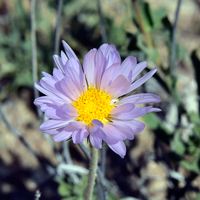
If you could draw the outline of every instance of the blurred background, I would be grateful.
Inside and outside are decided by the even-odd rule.
[[[84,0],[35,0],[35,12],[31,6],[32,1],[22,0],[0,0],[0,132],[0,200],[25,200],[29,199],[52,200],[83,200],[87,178],[88,160],[78,145],[71,144],[73,142],[55,143],[48,136],[39,131],[41,120],[33,103],[34,99],[33,78],[37,78],[33,76],[32,64],[35,57],[33,52],[37,51],[37,69],[38,79],[42,77],[41,70],[51,74],[54,66],[52,55],[57,54],[62,50],[61,40],[65,40],[73,49],[82,63],[85,54],[92,48],[97,48],[104,42],[115,45],[121,56],[122,60],[129,55],[135,56],[139,62],[146,60],[148,64],[148,68],[143,75],[155,67],[159,68],[155,76],[138,89],[135,93],[144,92],[155,93],[161,97],[162,102],[154,106],[163,109],[160,113],[150,113],[138,120],[147,123],[144,131],[136,135],[134,141],[126,141],[127,154],[123,160],[108,148],[106,156],[105,173],[106,186],[108,190],[106,195],[109,200],[123,199],[130,200],[138,199],[145,200],[151,199],[156,200],[193,200],[200,199],[200,106],[200,0],[125,0],[98,0],[94,1]],[[36,45],[34,49],[34,28],[31,36],[31,27],[34,23],[31,19],[31,13],[35,15],[35,26]],[[98,187],[93,199],[105,199],[100,195],[101,191]],[[41,196],[37,192],[39,188]]]

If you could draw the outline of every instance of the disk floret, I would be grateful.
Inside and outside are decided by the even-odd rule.
[[[111,106],[112,96],[107,93],[108,92],[98,90],[93,87],[89,87],[87,91],[85,93],[80,96],[78,100],[73,102],[72,104],[78,111],[78,115],[79,115],[77,119],[78,121],[82,121],[86,124],[91,124],[92,120],[95,119],[96,119],[102,122],[102,123],[106,123],[108,120],[109,114],[113,108],[114,107],[113,103]]]

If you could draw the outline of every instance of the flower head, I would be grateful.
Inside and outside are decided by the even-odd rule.
[[[142,62],[138,64],[135,57],[129,55],[121,64],[121,59],[119,54],[114,45],[103,44],[99,49],[92,49],[84,56],[83,69],[76,55],[66,42],[63,41],[65,52],[61,51],[61,57],[54,55],[53,58],[58,68],[54,68],[53,75],[42,72],[44,76],[35,86],[39,91],[46,95],[38,98],[34,101],[35,105],[40,106],[45,115],[49,120],[43,123],[39,128],[44,132],[54,135],[53,139],[57,142],[63,141],[71,138],[75,144],[83,142],[88,136],[92,145],[98,149],[102,148],[102,141],[103,139],[112,150],[123,158],[126,153],[126,148],[123,140],[127,139],[132,140],[135,133],[141,132],[145,126],[142,122],[137,121],[134,119],[151,112],[157,112],[161,110],[152,106],[142,107],[138,107],[137,104],[150,103],[156,103],[160,102],[160,97],[154,94],[147,93],[130,95],[130,93],[149,79],[156,71],[156,67],[141,78],[135,81],[136,78],[143,69],[147,67],[147,62]]]

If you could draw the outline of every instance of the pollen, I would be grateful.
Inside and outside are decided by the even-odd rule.
[[[89,87],[87,91],[80,96],[78,100],[73,102],[72,104],[78,111],[78,115],[79,115],[76,120],[81,121],[83,121],[85,124],[90,125],[93,119],[96,119],[102,122],[103,123],[105,123],[109,121],[109,114],[114,107],[115,106],[112,102],[112,96],[107,93],[108,92],[98,90],[93,87]]]

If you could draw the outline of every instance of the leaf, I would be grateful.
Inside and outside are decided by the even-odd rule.
[[[75,185],[73,190],[76,196],[83,196],[84,194],[85,187],[84,189],[84,187],[79,185]]]
[[[184,160],[180,162],[183,166],[189,170],[194,172],[199,173],[200,169],[199,171],[199,163],[198,159],[196,159],[192,162],[191,163],[185,160]]]
[[[143,118],[145,122],[148,126],[149,127],[154,130],[158,128],[160,123],[160,119],[153,113],[147,113],[147,114],[143,116]]]
[[[158,51],[156,50],[158,49],[151,49],[147,47],[144,43],[144,39],[143,35],[139,34],[137,36],[137,46],[147,55],[147,59],[152,61],[156,61],[158,59],[159,55]]]
[[[183,155],[185,152],[186,147],[185,146],[180,136],[181,131],[179,130],[178,129],[175,133],[173,140],[171,143],[171,145],[170,145],[172,150],[181,155]]]
[[[159,56],[158,50],[156,49],[148,49],[148,53],[147,51],[148,56],[148,60],[150,60],[156,62]]]
[[[186,47],[185,49],[182,45],[178,44],[177,47],[177,54],[178,60],[185,62],[187,61],[188,57],[188,53],[186,49]]]
[[[167,16],[167,12],[165,8],[159,8],[159,9],[152,11],[151,10],[151,14],[153,21],[153,25],[155,29],[159,29],[163,27],[162,20],[163,18]]]
[[[196,138],[197,136],[199,141],[200,137],[200,117],[198,113],[193,111],[188,113],[189,117],[190,120],[193,126],[194,134],[195,132]]]
[[[149,3],[141,1],[138,1],[140,6],[140,10],[142,15],[143,21],[145,28],[146,31],[149,32],[152,30],[152,23],[151,10],[149,4]]]
[[[200,123],[200,118],[198,113],[193,111],[191,112],[188,113],[188,114],[191,122],[196,123]]]
[[[71,194],[71,188],[67,186],[69,185],[66,184],[62,184],[64,185],[60,185],[58,188],[58,193],[62,196],[67,196]]]
[[[197,200],[200,200],[200,192],[197,196]]]
[[[30,71],[24,71],[23,73],[23,71],[19,74],[18,74],[15,80],[16,87],[17,86],[30,86],[30,88],[33,84],[32,77],[32,75]]]
[[[126,35],[126,34],[122,27],[118,27],[114,25],[110,28],[109,35],[109,42],[114,44],[117,45],[123,45],[125,43]]]

